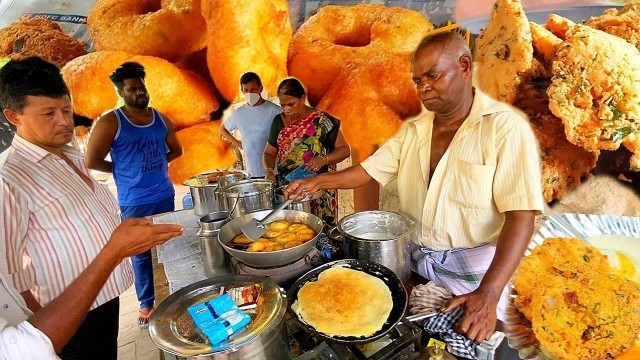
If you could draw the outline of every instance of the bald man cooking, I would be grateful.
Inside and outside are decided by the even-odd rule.
[[[466,42],[459,34],[448,32],[427,36],[416,49],[412,61],[412,71],[417,93],[427,111],[419,118],[406,124],[374,154],[360,164],[341,171],[293,182],[284,190],[290,198],[297,199],[321,189],[347,189],[362,186],[373,178],[383,186],[397,178],[401,213],[412,218],[416,222],[412,258],[419,274],[451,291],[456,296],[446,307],[447,312],[462,305],[464,314],[456,330],[479,342],[490,338],[495,329],[497,315],[502,318],[507,295],[506,285],[520,261],[533,233],[535,215],[543,210],[539,155],[536,139],[527,120],[508,105],[495,100],[473,87],[471,52]]]

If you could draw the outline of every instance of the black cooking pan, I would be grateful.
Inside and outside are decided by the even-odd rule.
[[[311,334],[332,342],[349,345],[367,343],[378,339],[382,337],[392,330],[400,322],[404,315],[407,307],[407,293],[401,280],[388,268],[377,263],[364,260],[347,259],[330,262],[310,271],[297,280],[291,287],[287,293],[289,305],[288,309],[290,314],[300,325],[304,329]],[[368,337],[352,337],[330,336],[317,331],[311,326],[301,320],[295,312],[291,309],[291,305],[295,303],[298,297],[298,292],[306,283],[310,282],[317,281],[319,274],[326,270],[336,266],[343,266],[354,270],[358,270],[381,279],[388,287],[392,296],[393,306],[387,320],[381,330]]]

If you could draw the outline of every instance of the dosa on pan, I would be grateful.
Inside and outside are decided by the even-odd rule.
[[[292,308],[299,318],[320,332],[330,336],[355,337],[363,337],[370,336],[382,329],[393,307],[393,303],[391,293],[387,285],[380,279],[360,271],[342,267],[335,267],[322,272],[319,276],[317,281],[307,283],[299,290],[297,301],[293,304]]]

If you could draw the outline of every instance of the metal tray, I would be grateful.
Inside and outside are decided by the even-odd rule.
[[[532,239],[525,253],[527,257],[535,247],[542,244],[546,238],[555,237],[588,238],[603,235],[618,235],[634,237],[640,241],[640,218],[605,215],[565,214],[555,214],[545,217],[542,225]],[[517,296],[512,282],[510,288],[510,296],[506,311],[505,326],[505,333],[510,347],[517,350],[521,359],[553,360],[553,358],[542,349],[531,328],[531,324],[515,306],[512,300]]]

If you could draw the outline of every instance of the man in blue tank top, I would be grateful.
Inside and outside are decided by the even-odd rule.
[[[172,122],[149,105],[149,96],[144,81],[145,71],[141,64],[126,61],[109,76],[124,102],[123,106],[107,113],[98,120],[89,139],[85,159],[87,167],[100,171],[113,173],[118,193],[118,199],[123,219],[133,217],[145,217],[174,210],[174,200],[175,192],[168,175],[168,163],[182,155],[182,148],[176,136]],[[151,250],[131,257],[135,276],[135,287],[140,306],[138,325],[143,328],[148,327],[148,319],[152,312],[155,299]],[[111,157],[111,161],[104,160],[108,153]]]

